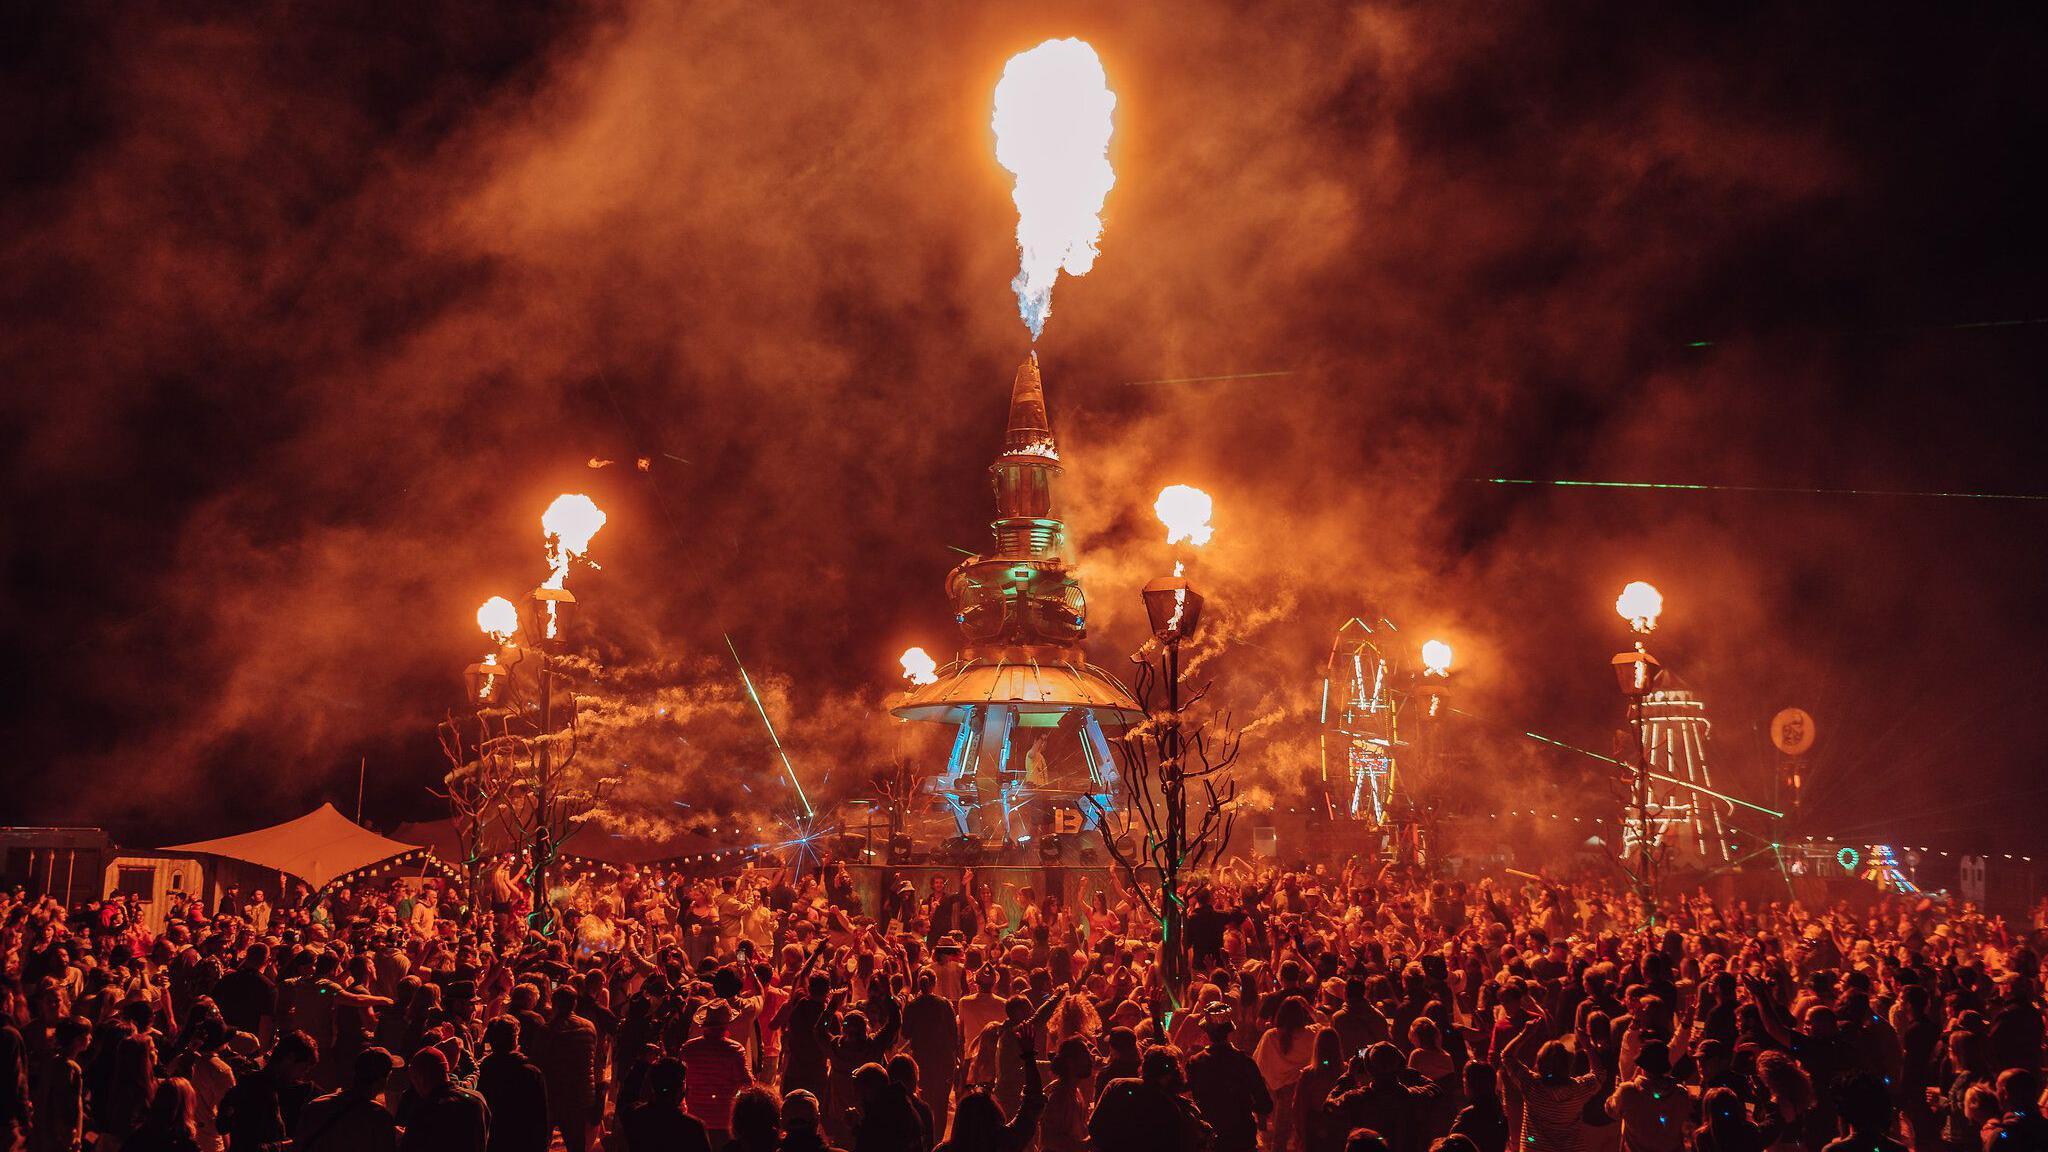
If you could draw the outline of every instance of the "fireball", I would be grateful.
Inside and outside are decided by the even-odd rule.
[[[605,525],[607,517],[586,494],[565,494],[558,497],[543,514],[541,521],[544,535],[548,542],[551,562],[565,571],[568,559],[581,558],[588,550],[592,537]]]
[[[1049,314],[1051,293],[1058,274],[1085,275],[1093,266],[1102,229],[1101,210],[1115,177],[1107,155],[1116,101],[1097,53],[1085,41],[1071,38],[1046,41],[1009,59],[995,91],[992,124],[998,162],[1015,176],[1013,199],[1017,207],[1020,271],[1013,282],[1023,320],[1036,340]]]
[[[592,538],[605,524],[607,517],[586,494],[562,494],[546,509],[541,519],[550,572],[542,587],[550,589],[564,589],[571,561],[579,560],[596,567],[586,556]],[[556,602],[549,601],[546,606],[545,636],[553,640],[558,636],[559,622]]]
[[[1654,630],[1663,609],[1663,597],[1657,589],[1646,582],[1634,581],[1625,586],[1615,604],[1618,614],[1629,621],[1634,631],[1646,633]]]
[[[1440,640],[1432,639],[1422,644],[1421,653],[1427,675],[1447,676],[1453,660],[1453,650],[1450,645]]]
[[[934,683],[937,678],[937,663],[922,647],[911,647],[902,654],[901,661],[904,676],[914,687]]]
[[[1195,546],[1205,545],[1213,536],[1213,528],[1209,522],[1213,512],[1213,500],[1207,493],[1191,486],[1175,484],[1162,489],[1154,505],[1155,514],[1167,530],[1167,541],[1170,545],[1184,541]]]
[[[493,596],[477,609],[476,619],[480,630],[499,644],[507,642],[519,629],[518,609],[511,601],[501,596]]]

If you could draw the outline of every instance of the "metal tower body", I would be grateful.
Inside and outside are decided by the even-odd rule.
[[[1704,701],[1674,677],[1642,699],[1636,725],[1650,771],[1709,790],[1714,787],[1707,761],[1706,747],[1711,728]],[[1678,784],[1652,781],[1650,788],[1652,845],[1665,850],[1673,864],[1712,867],[1729,863],[1734,856],[1725,818],[1733,809],[1721,800]],[[1625,851],[1631,851],[1641,822],[1631,806],[1623,821]]]
[[[1012,841],[1043,813],[1026,811],[1036,805],[1075,812],[1074,828],[1094,825],[1097,805],[1114,805],[1119,774],[1104,729],[1125,729],[1143,716],[1126,685],[1084,659],[1085,599],[1067,559],[1064,527],[1054,504],[1054,481],[1062,473],[1035,353],[1016,372],[1002,451],[989,469],[996,502],[993,553],[972,557],[948,574],[946,586],[964,642],[956,658],[938,670],[935,682],[910,689],[891,710],[899,718],[953,724],[957,730],[944,771],[924,785],[948,804],[960,837]]]

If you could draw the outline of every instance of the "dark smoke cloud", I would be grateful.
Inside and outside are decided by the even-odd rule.
[[[612,516],[575,586],[590,651],[625,681],[600,717],[637,806],[734,809],[778,768],[723,654],[732,633],[801,767],[850,790],[905,737],[884,715],[903,646],[951,647],[940,576],[986,537],[986,480],[1010,371],[1027,346],[1009,294],[1015,221],[986,121],[1003,60],[1051,35],[1089,38],[1120,97],[1103,256],[1089,277],[1065,280],[1041,347],[1100,660],[1115,667],[1138,640],[1136,587],[1171,561],[1148,507],[1163,483],[1197,483],[1217,496],[1217,539],[1193,561],[1215,612],[1202,667],[1249,736],[1245,771],[1275,800],[1312,761],[1315,679],[1337,623],[1369,606],[1459,649],[1462,704],[1504,725],[1475,729],[1474,806],[1541,786],[1588,811],[1608,801],[1589,765],[1534,752],[1515,734],[1530,727],[1605,750],[1615,590],[1636,577],[1665,587],[1668,653],[1713,703],[1732,783],[1763,790],[1770,763],[1754,725],[1788,702],[1822,717],[1817,820],[1883,824],[1908,797],[1933,810],[1948,781],[2021,788],[2039,723],[2012,717],[2044,619],[2028,594],[2041,540],[2031,509],[1887,500],[1499,490],[1472,477],[1561,475],[1892,488],[2028,489],[2031,444],[2007,411],[2040,358],[2038,333],[1920,329],[1954,320],[2040,315],[2040,231],[2005,135],[2028,126],[2040,41],[1983,22],[1904,32],[1851,7],[1736,15],[1431,4],[824,8],[632,0],[526,12],[469,3],[189,15],[107,5],[12,16],[8,193],[0,203],[12,646],[29,690],[11,694],[23,818],[122,821],[149,834],[199,834],[345,793],[359,757],[371,762],[372,814],[432,815],[433,729],[479,649],[470,614],[544,576],[537,515],[556,492],[588,491]],[[1934,816],[1879,830],[1971,841],[1972,821]],[[1126,388],[1126,381],[1281,369],[1285,378]]]

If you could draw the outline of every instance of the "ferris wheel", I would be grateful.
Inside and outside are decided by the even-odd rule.
[[[1397,629],[1383,617],[1370,622],[1355,616],[1339,627],[1326,664],[1322,685],[1320,752],[1322,785],[1331,817],[1387,824],[1397,789],[1399,749],[1404,746],[1398,735],[1399,696],[1396,691],[1395,672],[1381,644]]]

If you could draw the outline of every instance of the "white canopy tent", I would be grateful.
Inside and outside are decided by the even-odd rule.
[[[341,877],[389,859],[418,851],[420,847],[388,839],[349,820],[328,803],[307,815],[279,825],[224,838],[167,847],[161,851],[215,856],[246,863],[294,877],[316,890]]]

